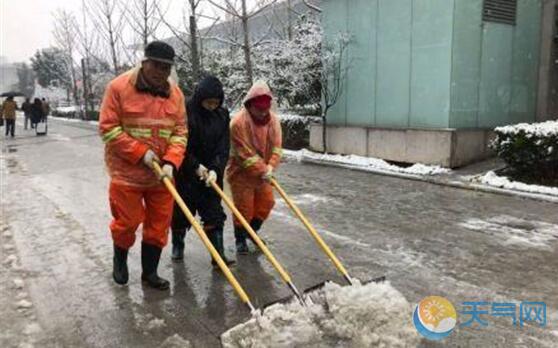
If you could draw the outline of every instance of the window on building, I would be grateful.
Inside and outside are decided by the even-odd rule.
[[[517,4],[517,0],[484,0],[483,9],[483,21],[488,22],[494,22],[512,25],[516,25]]]

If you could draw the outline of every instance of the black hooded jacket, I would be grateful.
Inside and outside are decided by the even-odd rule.
[[[228,160],[230,147],[229,132],[229,121],[230,123],[229,111],[223,107],[224,95],[222,84],[218,79],[212,76],[207,76],[200,81],[193,95],[188,101],[186,106],[188,118],[188,135],[187,154],[180,170],[180,175],[187,180],[198,181],[195,172],[200,163],[210,170],[214,170],[218,176],[218,181],[222,186],[223,174]],[[205,109],[201,104],[202,100],[215,97],[221,101],[220,105],[216,110],[212,111]]]

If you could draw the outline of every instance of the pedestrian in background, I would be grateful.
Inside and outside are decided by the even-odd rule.
[[[14,100],[13,96],[9,96],[2,104],[2,116],[5,121],[6,125],[5,136],[11,135],[12,139],[15,135],[15,129],[16,111],[18,107],[16,102]]]
[[[46,118],[50,113],[50,106],[48,102],[45,98],[42,98],[42,102],[41,100],[42,105],[43,117],[42,122],[45,122]]]
[[[44,118],[43,111],[42,103],[40,99],[39,98],[35,98],[33,103],[31,107],[31,128],[36,128],[38,123]]]
[[[30,124],[32,129],[33,128],[33,124],[31,121],[31,117],[32,105],[30,101],[30,97],[29,99],[28,96],[22,104],[21,108],[24,113],[24,130],[28,130],[28,124]]]

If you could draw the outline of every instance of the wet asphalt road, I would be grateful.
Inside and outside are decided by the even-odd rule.
[[[108,179],[103,166],[103,147],[94,125],[51,120],[48,137],[38,137],[18,126],[16,139],[2,139],[1,181],[2,199],[0,270],[2,297],[0,301],[0,347],[33,345],[39,347],[156,347],[176,333],[196,347],[219,347],[219,335],[227,329],[247,319],[249,313],[222,276],[211,269],[209,256],[193,232],[188,235],[185,262],[176,264],[170,261],[169,248],[165,248],[159,272],[172,282],[170,293],[141,287],[139,237],[129,256],[130,282],[128,287],[116,287],[111,279],[112,249],[109,233]],[[279,171],[279,179],[355,277],[369,279],[384,275],[412,304],[429,295],[445,296],[460,310],[464,301],[512,302],[545,301],[547,306],[547,327],[541,328],[532,325],[522,328],[512,325],[511,318],[484,317],[490,322],[487,327],[459,328],[441,344],[423,341],[422,346],[511,346],[554,347],[558,337],[558,205],[504,196],[456,189],[341,169],[286,162]],[[271,248],[301,289],[328,279],[343,281],[277,195],[277,205],[262,233]],[[290,295],[263,257],[255,254],[238,258],[234,273],[257,307]],[[232,230],[229,217],[225,234],[227,253],[234,257]],[[31,308],[21,307],[21,300],[29,301]],[[23,280],[23,286],[15,285],[18,279]]]

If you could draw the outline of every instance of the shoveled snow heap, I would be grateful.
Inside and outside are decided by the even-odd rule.
[[[335,163],[350,167],[356,167],[360,169],[374,171],[393,172],[416,175],[435,175],[448,173],[452,170],[438,166],[433,166],[417,163],[409,167],[401,167],[394,165],[392,165],[385,161],[377,158],[354,155],[340,155],[316,153],[305,149],[297,151],[292,151],[284,150],[284,154],[299,161],[305,159],[316,160],[314,161]]]
[[[498,176],[494,171],[489,171],[484,175],[480,177],[474,179],[474,180],[487,185],[498,187],[506,189],[522,191],[532,193],[543,194],[555,196],[558,196],[558,187],[554,187],[537,185],[531,185],[520,182],[512,181],[504,176]]]
[[[221,340],[224,347],[336,347],[344,346],[357,347],[414,347],[421,341],[411,321],[412,308],[403,295],[386,282],[361,285],[343,286],[333,283],[327,283],[324,288],[311,294],[312,303],[305,308],[295,301],[285,304],[276,304],[268,308],[261,314],[257,314],[247,322],[239,325],[222,334]]]
[[[528,124],[524,123],[494,128],[496,132],[504,134],[517,134],[521,132],[535,136],[539,137],[558,136],[558,121],[547,121],[545,122]]]

